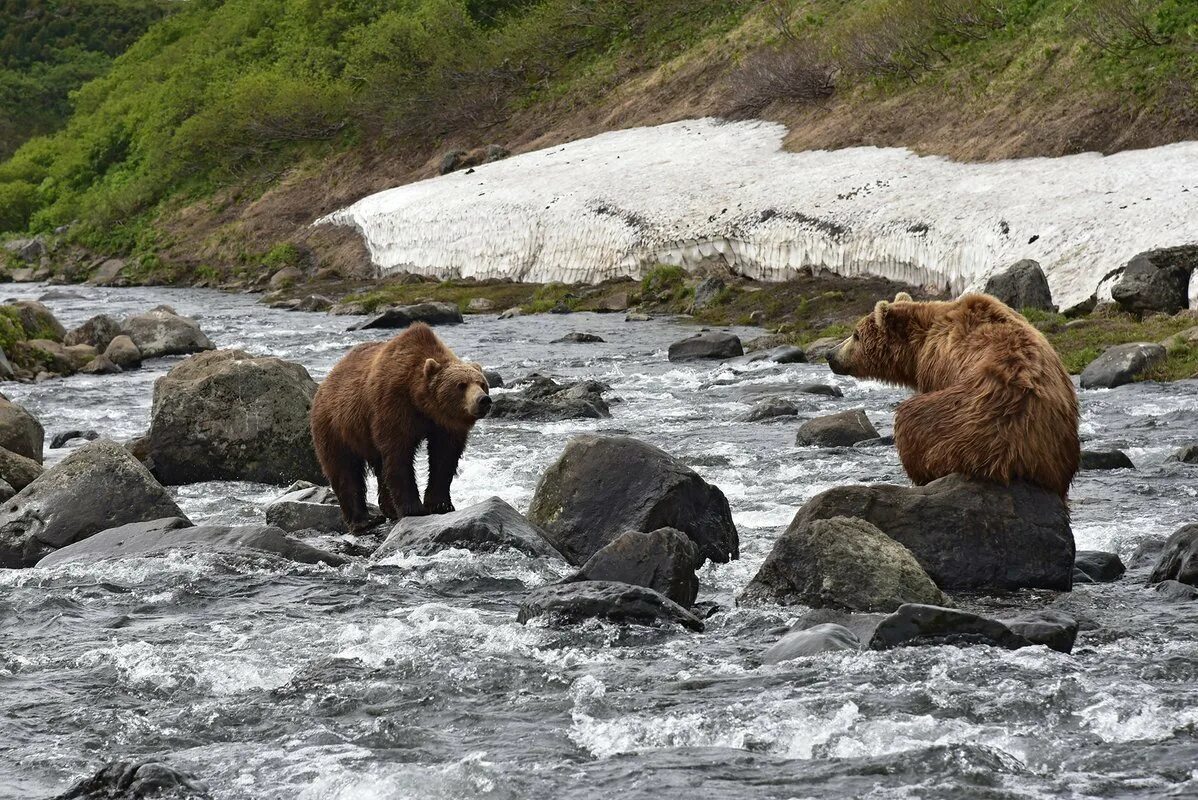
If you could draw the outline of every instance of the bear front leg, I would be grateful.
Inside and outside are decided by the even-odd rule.
[[[421,502],[415,478],[414,466],[415,442],[410,442],[394,449],[383,458],[383,479],[392,505],[399,517],[422,516],[427,513],[424,506]]]
[[[455,510],[451,500],[451,483],[456,474],[459,462],[466,445],[466,436],[436,428],[430,435],[428,441],[429,479],[424,498],[424,506],[430,514],[448,513]]]

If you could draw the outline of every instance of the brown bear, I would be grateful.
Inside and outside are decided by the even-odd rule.
[[[311,427],[317,455],[351,530],[363,530],[381,521],[367,513],[364,467],[369,466],[379,480],[379,507],[388,519],[454,511],[449,489],[473,424],[490,411],[489,386],[480,365],[463,362],[423,323],[417,323],[389,341],[367,343],[355,347],[338,362],[317,391],[311,411]],[[422,503],[415,477],[414,460],[416,450],[421,441],[427,441],[429,478]]]
[[[1065,496],[1080,463],[1077,394],[1058,354],[1039,331],[1001,301],[985,294],[970,294],[949,302],[915,302],[904,292],[891,303],[882,301],[857,325],[852,335],[827,357],[834,373],[879,380],[915,389],[917,394],[899,405],[895,417],[895,441],[902,464],[912,481],[920,485],[953,473],[1006,484],[1020,478]]]

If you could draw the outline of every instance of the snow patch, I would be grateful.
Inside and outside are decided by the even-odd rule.
[[[405,271],[441,277],[507,278],[535,282],[593,282],[640,274],[659,262],[692,268],[722,264],[745,276],[768,281],[786,280],[805,267],[849,276],[867,274],[959,292],[982,287],[989,275],[1022,258],[1036,259],[1045,269],[1055,302],[1066,308],[1093,295],[1103,277],[1143,250],[1198,242],[1198,141],[1105,156],[1096,153],[969,164],[915,154],[905,149],[865,147],[795,153],[782,151],[785,126],[758,121],[729,122],[708,118],[612,132],[377,193],[316,221],[358,227],[382,274]],[[1198,303],[1198,276],[1191,284],[1191,305]]]

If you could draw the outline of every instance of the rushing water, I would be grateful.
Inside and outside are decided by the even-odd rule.
[[[333,568],[246,557],[186,555],[0,573],[0,797],[47,797],[112,758],[158,758],[207,782],[216,798],[826,798],[1184,797],[1198,795],[1198,626],[1193,605],[1168,605],[1143,587],[1143,569],[1114,584],[1080,587],[1068,597],[1034,593],[971,603],[1033,607],[1056,601],[1084,621],[1072,656],[1046,650],[939,647],[835,654],[761,667],[757,657],[797,609],[737,609],[734,601],[798,506],[819,491],[843,483],[905,480],[892,447],[826,452],[793,446],[795,419],[753,424],[735,421],[759,398],[780,395],[799,400],[805,416],[863,406],[883,434],[902,392],[834,375],[818,365],[674,365],[664,358],[668,343],[688,333],[679,323],[579,314],[507,320],[481,316],[438,332],[460,353],[514,377],[530,372],[600,378],[621,398],[609,420],[541,424],[485,419],[476,429],[453,491],[458,508],[495,494],[526,509],[539,475],[577,431],[627,431],[684,459],[727,494],[742,541],[741,561],[703,568],[701,598],[721,606],[701,634],[593,623],[567,630],[514,622],[523,591],[561,577],[568,568],[517,554],[478,555],[460,551]],[[1198,395],[1194,381],[1082,393],[1086,445],[1125,447],[1137,470],[1082,473],[1072,491],[1075,535],[1080,549],[1113,549],[1127,557],[1143,538],[1161,538],[1198,517],[1197,469],[1164,460],[1178,446],[1198,440]],[[216,343],[302,362],[318,380],[349,346],[384,332],[344,333],[350,318],[266,310],[249,297],[190,290],[74,288],[79,297],[46,301],[68,327],[100,311],[120,316],[165,302],[197,318]],[[147,428],[153,381],[174,362],[164,359],[136,372],[1,387],[54,431],[86,427],[123,440]],[[208,482],[177,489],[178,501],[194,521],[257,522],[276,486]],[[793,394],[794,386],[814,380],[840,385],[844,399]],[[549,344],[570,330],[598,333],[606,344]],[[45,287],[13,286],[9,295],[38,297]]]

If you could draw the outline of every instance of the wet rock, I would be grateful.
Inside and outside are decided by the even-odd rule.
[[[205,784],[161,762],[147,761],[114,761],[104,766],[95,774],[80,781],[65,792],[57,796],[52,800],[140,800],[152,798],[171,798],[175,800],[207,800],[211,796]]]
[[[605,340],[598,336],[590,333],[573,332],[559,338],[551,341],[551,343],[603,343]]]
[[[1126,568],[1119,556],[1115,553],[1100,551],[1077,551],[1075,558],[1075,569],[1074,582],[1088,582],[1103,583],[1117,580],[1125,573]],[[1086,580],[1078,581],[1078,573],[1082,574]]]
[[[692,306],[692,312],[705,308],[713,303],[726,288],[725,281],[715,276],[708,276],[698,283],[694,291]]]
[[[1080,377],[1080,384],[1083,389],[1112,388],[1133,382],[1144,375],[1166,358],[1166,349],[1159,344],[1144,342],[1110,346],[1102,355],[1086,366]]]
[[[489,417],[544,421],[609,418],[612,414],[602,394],[610,389],[606,384],[591,380],[561,385],[546,376],[531,376],[521,391],[494,396]]]
[[[704,628],[703,622],[696,616],[668,598],[649,588],[607,581],[580,581],[543,586],[530,592],[520,607],[517,621],[523,624],[532,619],[547,616],[553,621],[573,624],[592,619],[601,619],[621,624],[655,625],[662,623],[673,623],[700,633]]]
[[[0,503],[6,502],[14,496],[17,492],[8,482],[0,478]]]
[[[1166,580],[1156,584],[1153,588],[1166,602],[1177,603],[1189,602],[1198,599],[1198,590],[1194,587],[1175,580]]]
[[[0,396],[0,446],[10,451],[41,463],[43,459],[44,429],[39,421],[23,407]]]
[[[15,372],[5,353],[1,347],[0,350],[0,380],[12,380],[15,376]]]
[[[60,343],[53,340],[39,338],[13,342],[12,347],[13,358],[20,365],[32,368],[38,368],[54,376],[65,376],[73,374],[77,371],[76,357]]]
[[[66,334],[65,328],[45,305],[39,302],[31,300],[19,300],[4,304],[8,307],[15,309],[18,317],[27,339],[46,339],[56,342],[62,342]]]
[[[863,643],[868,642],[877,626],[887,615],[883,613],[872,613],[852,612],[839,609],[819,608],[806,611],[798,617],[788,632],[804,630],[823,624],[833,624],[848,629]]]
[[[846,516],[864,519],[893,539],[906,546],[941,590],[1011,591],[1021,588],[1040,588],[1064,591],[1071,589],[1075,550],[1067,506],[1055,493],[1019,481],[1008,487],[951,475],[922,486],[911,487],[880,484],[837,487],[815,496],[800,509],[790,527],[796,529],[812,520]]]
[[[365,304],[358,302],[340,302],[333,305],[327,312],[333,315],[365,315],[369,312]]]
[[[668,360],[672,362],[682,362],[695,360],[726,359],[745,355],[739,337],[731,334],[719,332],[710,332],[698,334],[670,345],[668,349]]]
[[[373,317],[351,326],[349,330],[406,328],[417,322],[423,322],[431,326],[439,325],[460,324],[464,322],[463,315],[456,304],[445,302],[427,302],[412,305],[388,308]]]
[[[14,453],[4,448],[0,448],[0,477],[10,488],[13,494],[23,489],[43,473],[43,468],[41,464],[25,456]]]
[[[630,296],[627,290],[610,294],[602,298],[596,306],[596,311],[601,312],[617,312],[626,311],[630,305]]]
[[[798,407],[792,402],[783,398],[767,398],[760,401],[746,414],[741,417],[742,421],[753,422],[785,416],[796,416],[799,411]]]
[[[130,337],[122,334],[113,338],[104,351],[104,355],[111,361],[124,370],[135,369],[141,366],[142,358],[141,352]]]
[[[65,289],[54,288],[39,295],[38,301],[44,303],[48,301],[67,300],[83,299],[83,296],[76,292]]]
[[[98,265],[87,279],[86,284],[97,286],[126,286],[129,282],[125,275],[127,264],[123,259],[112,258],[104,261]]]
[[[484,369],[483,372],[489,386],[492,389],[505,387],[504,379],[498,371],[491,369]]]
[[[867,449],[894,446],[895,442],[893,435],[881,436],[871,439],[867,439],[857,442],[851,446],[855,449]]]
[[[1198,464],[1198,444],[1193,444],[1182,447],[1169,456],[1166,460],[1172,462],[1177,462],[1189,464]]]
[[[444,514],[403,518],[396,524],[387,538],[372,556],[375,560],[397,553],[402,553],[426,556],[448,548],[458,548],[487,553],[508,549],[514,549],[532,556],[544,558],[561,558],[559,554],[549,542],[544,532],[499,497],[493,497],[463,509]]]
[[[1015,633],[1001,622],[964,611],[928,605],[906,604],[880,622],[869,644],[870,649],[881,650],[904,646],[967,645],[988,645],[1010,649],[1016,649],[1033,645],[1030,640]]]
[[[193,551],[199,553],[258,553],[276,556],[300,563],[314,564],[321,563],[337,566],[347,562],[343,557],[310,546],[286,535],[281,529],[267,525],[226,526],[222,525],[192,526],[187,519],[165,518],[146,522],[129,524],[101,532],[49,554],[38,562],[39,567],[90,561],[151,556],[174,550]]]
[[[654,446],[623,436],[580,435],[570,440],[560,458],[542,474],[531,504],[528,518],[547,532],[550,541],[569,562],[578,566],[626,531],[651,531],[670,526],[684,533],[697,543],[701,556],[722,563],[739,557],[739,538],[724,494],[680,461]]]
[[[861,441],[877,438],[879,435],[862,408],[810,419],[801,425],[796,435],[796,445],[803,446],[834,447],[847,447]]]
[[[93,441],[101,437],[99,433],[93,430],[83,430],[73,429],[60,432],[54,435],[51,440],[50,449],[59,449],[64,447],[70,442],[74,440]]]
[[[78,327],[66,334],[62,343],[68,346],[80,344],[90,345],[103,352],[109,345],[113,339],[121,335],[121,324],[114,318],[106,314],[100,314],[89,319]]]
[[[812,656],[825,652],[862,650],[862,641],[849,629],[837,624],[826,623],[800,630],[792,631],[766,650],[762,657],[762,664],[775,664],[793,659]]]
[[[837,387],[825,384],[817,383],[807,383],[799,386],[795,389],[796,392],[808,394],[820,395],[837,398],[843,397],[843,391]]]
[[[864,520],[843,517],[810,521],[797,520],[780,536],[755,577],[751,580],[741,597],[744,602],[807,606],[813,608],[827,607],[857,611],[892,611],[907,603],[946,605],[950,603],[907,549]]]
[[[626,314],[625,318],[625,322],[643,322],[648,321],[652,318],[648,314],[637,311],[633,311]]]
[[[1113,450],[1101,451],[1081,450],[1080,469],[1089,470],[1134,469],[1134,465],[1129,458],[1122,450]]]
[[[122,331],[136,346],[143,360],[171,355],[183,355],[213,350],[214,346],[195,320],[177,315],[167,307],[161,306],[149,312],[128,317],[122,322]],[[114,363],[121,363],[113,358]]]
[[[801,348],[791,345],[785,345],[773,349],[769,351],[767,356],[769,361],[780,364],[806,363],[807,359],[805,352]]]
[[[1043,645],[1053,650],[1068,654],[1072,652],[1079,628],[1079,624],[1077,620],[1065,614],[1050,610],[1040,610],[1003,621],[1011,632],[1026,639],[1033,644]]]
[[[498,318],[501,320],[511,319],[524,316],[524,310],[518,306],[509,308],[500,313]]]
[[[333,305],[333,301],[328,297],[321,295],[308,295],[300,300],[296,307],[296,311],[309,312],[324,312],[329,310]]]
[[[85,539],[101,531],[130,523],[184,515],[166,491],[126,449],[109,439],[100,439],[76,450],[36,479],[0,508],[0,567],[31,566],[48,552]]]
[[[79,371],[84,374],[103,375],[117,374],[123,372],[122,368],[114,363],[105,355],[100,354],[94,358],[82,367]]]
[[[1017,262],[989,278],[983,291],[997,298],[1016,311],[1029,308],[1051,311],[1056,311],[1046,277],[1039,263],[1033,260],[1026,259]]]
[[[1138,314],[1157,312],[1172,314],[1188,307],[1188,288],[1191,274],[1198,268],[1198,246],[1182,246],[1148,251],[1134,256],[1124,267],[1121,277],[1112,287],[1112,298],[1123,310]]]
[[[694,604],[699,588],[699,580],[694,571],[703,560],[694,542],[682,532],[672,528],[663,528],[647,533],[632,531],[626,532],[591,556],[571,580],[616,582],[651,588],[685,608]]]
[[[6,252],[11,254],[16,258],[27,263],[37,263],[49,253],[42,237],[14,239],[4,243],[3,247]]]
[[[266,523],[288,532],[311,530],[332,533],[348,533],[349,529],[344,520],[335,495],[329,487],[312,485],[306,482],[301,482],[267,505],[265,511]],[[377,517],[381,513],[376,506],[368,506],[369,513]]]
[[[215,480],[239,480],[283,484],[299,479],[321,481],[322,474],[315,455],[309,425],[309,412],[317,386],[303,366],[271,357],[256,357],[239,350],[221,350],[193,356],[177,365],[155,383],[150,425],[146,446],[147,464],[159,479],[169,485]]]
[[[829,353],[837,348],[844,340],[843,338],[831,337],[821,337],[806,345],[804,349],[808,361],[813,362],[826,361]]]
[[[288,266],[280,269],[273,273],[269,280],[269,287],[273,290],[285,289],[294,285],[303,279],[304,275],[303,271],[296,267],[292,266]]]
[[[1174,580],[1193,586],[1198,586],[1198,523],[1193,523],[1182,527],[1173,533],[1165,542],[1149,579],[1149,583],[1156,583],[1167,580]]]

